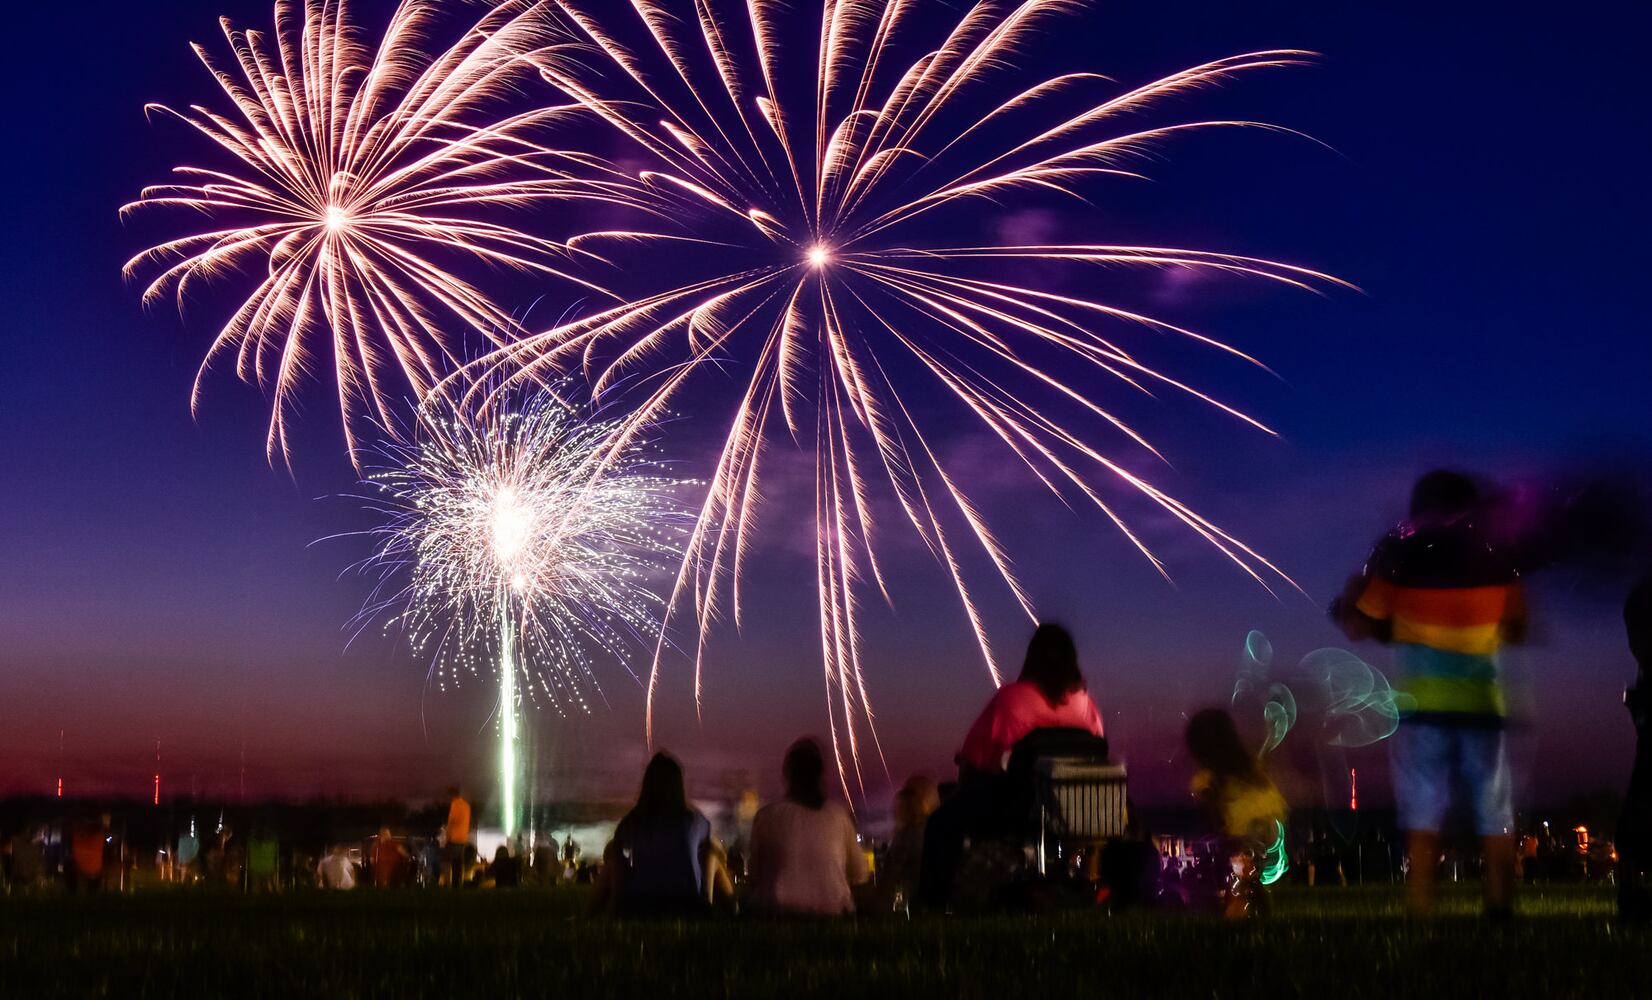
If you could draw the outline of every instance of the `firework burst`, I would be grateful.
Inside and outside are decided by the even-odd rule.
[[[271,33],[221,24],[233,58],[225,64],[199,44],[193,49],[229,100],[231,112],[150,105],[148,111],[180,119],[228,155],[225,168],[179,166],[173,183],[148,188],[121,212],[157,207],[190,208],[222,226],[155,245],[126,263],[126,274],[147,277],[146,304],[173,295],[182,307],[194,282],[245,275],[251,287],[217,334],[200,371],[231,357],[240,378],[266,386],[274,396],[267,449],[290,460],[285,421],[295,386],[321,367],[332,368],[350,452],[356,458],[355,422],[363,418],[393,426],[390,400],[407,387],[420,396],[457,365],[463,335],[474,330],[497,346],[519,332],[516,322],[455,269],[467,262],[553,274],[558,245],[498,220],[497,213],[568,192],[557,166],[559,157],[537,139],[567,108],[548,107],[513,115],[504,111],[538,69],[555,65],[543,4],[513,0],[495,3],[448,49],[431,54],[425,46],[442,29],[436,2],[407,0],[398,5],[376,50],[363,43],[346,0],[281,0]],[[199,404],[202,378],[198,376],[191,406]]]
[[[1251,277],[1305,289],[1340,283],[1313,270],[1247,256],[1175,247],[1091,244],[1045,245],[977,236],[960,245],[936,234],[981,230],[978,219],[934,224],[945,210],[1007,202],[1044,191],[1075,195],[1086,182],[1139,175],[1140,165],[1173,138],[1219,128],[1274,126],[1231,120],[1150,121],[1164,102],[1257,70],[1305,63],[1310,53],[1273,50],[1220,59],[1129,90],[1088,71],[1018,82],[1017,53],[1075,0],[980,1],[936,37],[934,12],[915,0],[821,0],[817,33],[802,12],[775,1],[631,0],[629,16],[598,5],[558,0],[565,26],[585,55],[541,67],[546,77],[629,146],[591,176],[607,184],[626,168],[625,199],[663,224],[586,233],[568,242],[598,266],[615,265],[614,290],[642,275],[656,283],[624,302],[511,345],[482,366],[525,378],[582,365],[599,395],[627,382],[648,388],[611,447],[646,429],[697,370],[738,368],[746,380],[669,602],[697,619],[696,702],[706,633],[725,611],[741,619],[740,569],[752,536],[762,453],[776,436],[814,447],[820,648],[841,778],[846,747],[858,778],[862,722],[875,740],[856,627],[863,584],[888,597],[874,532],[873,476],[887,480],[901,515],[948,571],[994,683],[1002,679],[966,570],[967,548],[978,547],[1029,617],[1034,610],[1003,549],[944,458],[928,406],[939,391],[1068,504],[1097,508],[1162,573],[1165,567],[1119,511],[1117,496],[1133,496],[1187,527],[1258,581],[1285,578],[1265,558],[1131,468],[1158,451],[1103,396],[1108,381],[1123,394],[1180,394],[1266,431],[1258,421],[1144,360],[1137,342],[1168,337],[1252,360],[1213,338],[1123,305],[1063,290],[1082,270],[1184,270]],[[703,270],[690,279],[676,262],[686,246]],[[812,85],[798,88],[797,54]]]
[[[370,476],[371,495],[362,499],[383,521],[372,531],[376,550],[362,567],[379,580],[361,620],[387,619],[387,628],[404,630],[416,650],[430,657],[432,677],[441,685],[486,671],[497,673],[501,828],[513,837],[521,820],[519,718],[524,699],[547,703],[560,712],[588,710],[588,692],[599,689],[591,664],[594,654],[628,663],[630,651],[647,648],[661,631],[664,603],[648,585],[648,577],[676,556],[685,530],[676,491],[687,484],[660,475],[646,443],[637,437],[618,452],[607,446],[616,426],[577,410],[550,387],[507,389],[502,407],[469,408],[444,392],[431,393],[419,409],[411,442],[392,440],[380,449],[384,465]]]
[[[648,586],[648,576],[676,557],[681,540],[682,510],[676,496],[686,484],[660,474],[651,446],[637,438],[617,454],[603,449],[617,425],[585,414],[553,391],[537,388],[510,391],[509,407],[471,409],[438,391],[421,405],[411,441],[382,444],[363,500],[383,521],[371,531],[376,550],[364,566],[379,582],[362,621],[382,619],[409,634],[415,648],[431,658],[433,679],[444,685],[510,662],[528,697],[541,698],[559,710],[585,710],[596,681],[590,664],[593,653],[625,660],[636,643],[652,644],[658,633],[663,602]]]

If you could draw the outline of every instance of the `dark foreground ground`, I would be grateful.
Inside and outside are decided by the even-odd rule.
[[[1399,1000],[1413,996],[1597,998],[1652,995],[1652,930],[1620,925],[1601,889],[1551,888],[1526,893],[1513,923],[1492,926],[1476,918],[1472,894],[1452,895],[1440,918],[1427,924],[1404,920],[1392,889],[1288,890],[1276,894],[1272,919],[1234,923],[1183,917],[1108,917],[1095,912],[913,920],[884,917],[829,923],[718,919],[638,925],[583,918],[573,892],[357,893],[249,897],[160,893],[99,899],[0,897],[0,996],[464,997],[565,996],[915,997],[1248,996]]]

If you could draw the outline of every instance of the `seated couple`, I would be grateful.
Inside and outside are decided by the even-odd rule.
[[[811,739],[801,739],[790,747],[782,764],[786,798],[761,808],[753,822],[749,852],[750,885],[743,900],[747,910],[763,913],[824,917],[854,912],[852,888],[869,880],[868,862],[848,809],[826,795],[826,769],[820,746]],[[733,885],[722,848],[712,836],[709,821],[687,803],[682,765],[661,751],[648,764],[636,806],[621,820],[605,853],[598,907],[626,916],[683,915],[707,911],[716,899],[733,896]]]

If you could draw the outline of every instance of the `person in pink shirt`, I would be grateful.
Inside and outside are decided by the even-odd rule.
[[[1078,666],[1072,638],[1060,625],[1048,624],[1039,626],[1030,645],[1023,670],[1018,680],[1000,688],[969,730],[959,756],[961,765],[989,775],[1003,772],[1013,746],[1034,730],[1050,728],[1080,728],[1102,737],[1103,725],[1098,709],[1089,694]]]
[[[756,912],[830,917],[854,912],[853,887],[869,881],[869,866],[850,814],[843,806],[826,798],[825,765],[819,744],[807,737],[794,743],[783,760],[785,799],[761,808],[753,820],[750,859],[751,885],[746,899],[749,907]]]
[[[1056,728],[1085,730],[1097,737],[1103,736],[1103,723],[1078,664],[1076,646],[1070,633],[1059,624],[1041,623],[1032,635],[1018,680],[999,688],[968,732],[958,757],[960,776],[956,792],[930,817],[925,832],[920,901],[933,908],[944,909],[950,896],[965,837],[998,818],[1004,771],[1013,747],[1033,731]]]

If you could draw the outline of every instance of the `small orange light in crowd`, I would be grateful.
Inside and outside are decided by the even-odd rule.
[[[1578,844],[1580,848],[1587,848],[1589,841],[1589,832],[1586,826],[1580,825],[1573,829],[1577,836]]]

